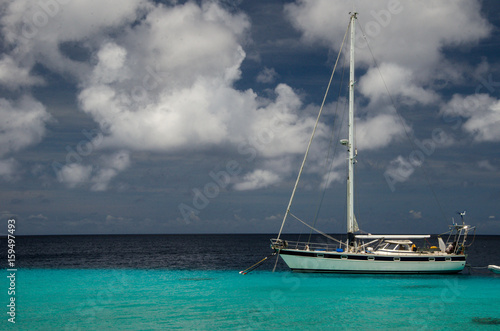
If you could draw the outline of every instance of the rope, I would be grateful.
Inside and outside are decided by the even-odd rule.
[[[278,250],[277,256],[272,272],[274,273],[277,266],[277,265],[279,258],[280,250]]]
[[[474,228],[473,238],[470,244],[468,245],[463,245],[467,248],[471,247],[475,240],[476,234],[476,228]]]
[[[330,178],[333,167],[333,161],[335,157],[337,149],[338,144],[332,144],[335,140],[335,130],[332,130],[332,132],[329,144],[326,162],[328,165],[330,158],[330,154],[332,154],[332,162],[330,162],[330,166],[327,173],[326,183],[328,183]],[[346,57],[344,57],[343,60],[341,79],[339,86],[337,101],[335,111],[335,117],[338,117],[339,109],[339,101],[341,96],[344,77],[345,69],[345,63]],[[314,227],[319,216],[319,213],[323,203],[327,188],[327,186],[325,185],[320,195],[319,203],[318,203],[313,220],[313,227]],[[344,112],[343,110],[339,126],[340,127],[344,121],[345,109],[348,104],[344,102]],[[309,244],[311,239],[312,233],[312,229],[309,235],[308,242]],[[337,141],[340,134],[341,130],[339,128],[338,132]],[[332,153],[332,145],[334,146]]]
[[[489,266],[480,267],[476,267],[469,265],[466,266],[472,269],[487,269],[488,267]]]
[[[272,254],[268,256],[256,263],[250,267],[244,270],[239,272],[241,274],[245,275],[250,272],[254,270],[258,267],[265,261],[270,257],[276,255],[276,252],[273,252]]]
[[[311,229],[328,238],[341,244],[345,244],[341,241],[336,239],[321,231],[313,227],[300,219],[296,216],[294,214],[290,213],[290,215],[303,224]]]
[[[323,100],[319,111],[313,131],[306,150],[296,181],[290,199],[289,203],[286,210],[280,230],[277,239],[279,239],[281,235],[286,219],[290,211],[291,204],[293,200],[304,166],[309,152],[310,147],[312,143],[318,124],[331,84],[342,50],[345,40],[349,30],[350,22],[344,36],[344,38],[338,55],[330,78]]]

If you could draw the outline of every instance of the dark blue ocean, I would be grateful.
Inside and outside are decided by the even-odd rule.
[[[500,330],[500,277],[484,268],[489,264],[500,265],[500,236],[477,236],[468,253],[468,263],[473,266],[456,275],[399,275],[298,274],[290,272],[281,260],[277,263],[276,272],[272,273],[275,257],[269,260],[258,269],[246,275],[238,273],[270,254],[269,241],[271,235],[124,235],[102,236],[28,236],[16,238],[15,295],[8,294],[11,281],[7,267],[7,242],[5,238],[0,239],[1,251],[5,261],[0,287],[3,311],[0,330],[310,330],[386,329],[401,330]],[[15,324],[9,322],[9,303],[15,297]],[[294,240],[295,236],[289,235],[287,239]]]

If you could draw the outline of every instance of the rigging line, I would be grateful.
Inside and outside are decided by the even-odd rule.
[[[410,135],[407,129],[403,119],[397,108],[393,97],[390,93],[386,83],[385,79],[384,79],[377,61],[376,60],[369,43],[367,38],[361,25],[361,22],[359,22],[359,26],[361,30],[363,37],[365,40],[373,61],[382,81],[390,100],[392,105],[395,110],[402,125],[406,135],[412,146],[414,150],[418,150],[418,149],[413,139],[411,139]],[[419,167],[423,173],[427,183],[438,206],[442,216],[445,221],[446,217],[442,207],[438,199],[434,189],[430,182],[429,177],[427,173],[423,167]]]
[[[279,258],[280,252],[281,250],[279,249],[278,251],[276,260],[273,268],[272,271],[274,273],[276,269]]]
[[[319,233],[327,238],[339,243],[340,245],[344,244],[342,241],[338,240],[323,232],[313,227],[300,219],[292,213],[290,212],[289,214],[297,220],[306,226]]]
[[[339,101],[341,97],[344,77],[345,71],[345,64],[346,58],[344,56],[342,66],[342,71],[337,100],[335,111],[335,117],[338,117],[339,109]],[[313,227],[314,227],[319,216],[319,212],[322,206],[326,192],[327,186],[325,185],[320,195],[319,203],[318,203],[313,220]],[[329,183],[329,181],[333,167],[333,161],[335,157],[337,149],[338,144],[334,144],[332,155],[332,160],[327,174],[326,183]],[[332,129],[332,134],[330,139],[326,161],[327,165],[331,157],[330,156],[331,148],[334,141],[336,141],[335,136],[336,131]],[[337,137],[337,139],[340,135],[340,133],[345,114],[345,109],[347,105],[344,101],[344,109],[340,122]],[[311,239],[312,233],[312,229],[309,234],[308,242],[309,244]]]
[[[318,114],[315,125],[308,144],[298,175],[291,195],[289,203],[286,210],[280,230],[278,234],[277,239],[279,239],[281,235],[286,219],[290,211],[291,204],[293,200],[302,172],[308,155],[311,144],[315,134],[316,129],[318,125],[319,121],[330,87],[340,56],[343,46],[349,30],[350,22],[347,29],[336,60],[329,82]]]
[[[465,241],[464,243],[464,246],[468,248],[471,247],[475,240],[476,236],[476,228],[474,228],[473,238],[470,244],[469,245],[465,245]]]

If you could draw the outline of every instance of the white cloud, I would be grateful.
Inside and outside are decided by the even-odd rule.
[[[344,176],[338,171],[331,171],[329,172],[323,176],[322,181],[321,185],[320,183],[320,188],[324,189],[325,188],[329,188],[333,182],[341,182],[345,180]]]
[[[461,128],[471,135],[478,142],[495,142],[500,141],[500,100],[485,94],[478,94],[466,96],[455,94],[449,102],[442,107],[441,113],[445,115],[458,116],[462,117],[466,119]]]
[[[103,45],[97,54],[98,63],[94,70],[91,78],[94,82],[106,84],[125,79],[128,75],[127,68],[124,67],[127,53],[125,49],[113,43],[110,42]]]
[[[129,152],[122,151],[109,156],[105,156],[101,158],[101,164],[102,164],[100,168],[90,181],[92,182],[91,190],[96,191],[104,191],[107,189],[110,182],[117,174],[130,166],[130,161]]]
[[[365,149],[377,149],[388,145],[392,141],[404,135],[405,131],[402,125],[396,116],[392,114],[381,114],[370,118],[364,119],[358,119],[355,125],[356,135],[356,144],[360,150]]]
[[[240,66],[246,55],[242,46],[247,40],[250,24],[248,17],[241,13],[228,11],[215,2],[209,1],[198,4],[191,2],[177,5],[166,5],[139,0],[97,2],[77,0],[61,3],[55,0],[49,9],[44,2],[21,0],[7,5],[0,19],[5,40],[12,48],[12,52],[2,60],[17,74],[18,81],[10,83],[13,89],[41,82],[30,74],[35,62],[74,80],[80,90],[78,96],[80,108],[94,119],[105,133],[98,148],[169,152],[188,149],[201,149],[223,144],[238,148],[243,144],[249,144],[262,159],[271,159],[303,152],[314,123],[314,118],[299,116],[302,106],[299,96],[288,85],[278,84],[273,98],[260,98],[252,90],[238,91],[232,84],[241,77]],[[71,188],[86,184],[93,190],[105,190],[112,179],[126,167],[102,166],[102,160],[95,165],[67,164],[58,171],[58,180]],[[76,60],[64,52],[65,42],[73,43],[89,54],[88,58]],[[271,68],[263,79],[270,83],[277,75]],[[29,141],[39,141],[44,129],[42,125]],[[21,147],[3,145],[3,154]],[[0,83],[8,71],[0,69]],[[274,180],[270,170],[264,182]],[[318,137],[325,132],[320,125]],[[247,175],[254,180],[258,173]]]
[[[416,212],[418,211],[410,210],[409,213],[414,219],[422,219],[422,212],[420,211]]]
[[[256,80],[257,82],[262,83],[273,83],[277,77],[278,75],[274,68],[268,68],[266,67],[257,75]]]
[[[40,213],[40,214],[35,215],[33,214],[28,216],[27,218],[30,219],[34,219],[38,220],[42,222],[48,220],[49,218]]]
[[[78,97],[80,109],[101,125],[104,135],[98,147],[113,150],[174,152],[189,149],[199,150],[222,145],[235,149],[244,146],[252,149],[260,159],[248,173],[243,175],[235,189],[251,189],[272,185],[290,174],[293,156],[304,152],[316,117],[307,112],[308,107],[290,86],[278,83],[273,97],[263,98],[251,90],[239,91],[233,85],[241,76],[241,65],[246,56],[243,46],[247,41],[250,25],[250,19],[244,14],[226,10],[214,1],[168,5],[142,0],[99,1],[95,0],[54,1],[50,2],[19,0],[5,5],[0,22],[5,41],[12,50],[0,60],[0,84],[12,89],[42,83],[31,73],[35,63],[71,78],[79,88]],[[440,100],[428,87],[442,55],[440,51],[444,46],[473,42],[487,35],[491,29],[480,15],[479,6],[474,2],[429,2],[426,6],[410,3],[401,3],[402,11],[380,19],[380,4],[361,2],[360,21],[369,37],[376,56],[385,60],[380,67],[392,92],[407,103],[431,104]],[[347,14],[351,9],[349,4],[340,2],[303,0],[286,6],[286,14],[308,43],[320,43],[337,49],[347,24]],[[94,190],[106,190],[113,179],[130,165],[129,152],[117,152],[97,161],[96,165],[68,164],[59,171],[58,179],[71,187],[85,185]],[[368,149],[384,147],[402,134],[402,127],[387,107],[377,107],[376,111],[357,120],[358,147]],[[0,142],[0,156],[40,141],[47,116],[42,105],[31,99],[34,121],[23,120],[24,135],[12,145]],[[359,80],[360,92],[371,100],[370,108],[388,103],[380,98],[382,85],[376,82],[377,75],[370,66],[371,57],[358,51],[359,63],[368,68],[367,74]],[[77,61],[66,54],[62,46],[68,42],[74,43],[89,53],[87,59]],[[277,75],[274,69],[265,68],[255,79],[264,83],[274,83]],[[316,136],[321,141],[328,136],[326,127],[321,123]],[[370,21],[380,24],[380,34],[370,34]],[[8,75],[15,75],[16,80],[7,81]]]
[[[30,68],[21,66],[10,56],[4,54],[0,61],[0,84],[10,89],[16,89],[22,86],[38,85],[43,83],[43,79],[39,77],[31,76],[30,73]]]
[[[58,181],[65,184],[68,188],[73,188],[90,184],[90,189],[93,191],[106,191],[111,180],[115,177],[122,171],[129,167],[130,163],[130,157],[128,152],[124,151],[121,151],[113,154],[102,156],[98,161],[96,166],[73,163],[63,166],[57,173]]]
[[[15,101],[10,101],[4,98],[0,98],[0,130],[0,156],[17,151],[40,142],[45,133],[45,125],[51,118],[42,104],[29,96],[25,96]]]
[[[388,184],[393,192],[396,183],[401,182],[406,182],[414,172],[416,167],[422,165],[416,161],[412,164],[409,160],[400,155],[392,160],[386,170],[384,175]]]
[[[181,149],[200,149],[223,144],[237,146],[248,143],[263,157],[267,158],[292,153],[303,153],[314,122],[311,118],[299,118],[299,112],[302,106],[301,100],[289,86],[281,84],[275,88],[275,100],[260,98],[251,90],[238,91],[231,85],[240,77],[240,66],[245,56],[241,44],[249,27],[248,18],[241,14],[230,14],[214,3],[208,2],[200,7],[192,3],[171,7],[158,6],[148,14],[142,23],[129,30],[114,42],[104,44],[97,52],[97,62],[89,79],[79,95],[81,108],[102,125],[106,123],[108,135],[104,137],[102,147],[160,151],[173,151]],[[112,59],[117,58],[113,69],[109,69],[106,60],[108,56]]]
[[[1,178],[7,181],[11,181],[15,179],[18,166],[19,166],[17,162],[12,158],[11,158],[4,160],[0,160],[0,178]]]
[[[497,167],[491,164],[489,160],[480,160],[482,161],[478,161],[477,164],[479,168],[484,169],[488,171],[497,171]]]
[[[243,181],[234,185],[233,188],[239,191],[250,190],[264,188],[277,183],[281,181],[281,177],[277,174],[271,171],[263,169],[257,169],[252,172],[248,174],[243,177]]]
[[[387,89],[393,97],[400,97],[402,102],[410,104],[417,102],[424,104],[429,104],[438,101],[438,97],[436,93],[419,86],[421,83],[416,80],[415,75],[410,69],[394,64],[383,63],[379,68],[370,68],[366,74],[361,79],[359,83],[359,89],[362,94],[370,98],[371,103],[377,103],[380,98],[388,99]]]
[[[112,0],[103,2],[94,0],[50,1],[20,0],[3,4],[0,24],[5,51],[0,60],[0,85],[12,90],[16,90],[44,83],[43,79],[33,74],[34,65],[39,64],[51,71],[57,72],[73,79],[79,84],[88,78],[91,66],[89,62],[71,59],[62,49],[65,42],[77,43],[83,49],[89,49],[103,43],[109,34],[114,34],[126,25],[136,20],[139,14],[152,6],[149,2],[142,0]],[[50,118],[43,105],[29,96],[24,96],[15,101],[0,99],[0,142],[0,156],[11,153],[40,142],[45,132],[45,124]],[[58,179],[73,187],[87,180],[88,166],[70,165],[60,170]],[[108,76],[109,72],[103,72],[102,76]]]
[[[107,215],[105,219],[105,225],[121,225],[129,223],[132,223],[133,219],[131,218],[127,218],[119,216],[117,216]]]
[[[94,42],[104,39],[105,34],[136,20],[140,13],[148,9],[151,5],[145,0],[111,0],[103,2],[98,0],[46,1],[19,0],[5,5],[4,12],[1,18],[2,32],[7,43],[14,46],[12,52],[15,58],[25,67],[30,69],[37,62],[41,63],[50,69],[63,73],[69,73],[80,76],[85,74],[88,70],[88,65],[82,62],[73,60],[63,54],[59,46],[65,42],[76,42],[85,41],[89,47]]]
[[[359,117],[356,123],[357,147],[361,149],[372,149],[385,147],[404,134],[404,127],[392,109],[400,104],[413,105],[417,103],[424,105],[438,105],[442,98],[433,90],[435,79],[459,77],[465,69],[450,63],[442,52],[444,47],[476,43],[490,34],[492,27],[481,14],[481,7],[479,1],[446,1],[400,2],[396,1],[378,2],[367,0],[356,1],[357,20],[356,57],[357,68],[367,68],[366,72],[358,80],[358,88],[356,92],[369,101],[367,106],[359,107],[356,111]],[[334,2],[327,0],[301,0],[285,6],[285,12],[289,20],[297,30],[301,32],[303,44],[315,46],[320,45],[338,51],[346,30],[349,17],[348,13],[352,11],[352,4],[347,2]],[[481,117],[476,115],[464,125],[464,129],[484,134],[475,134],[476,139],[489,140],[496,139],[496,128],[492,125],[480,127],[487,120],[495,122],[497,116],[491,111]],[[394,160],[389,172],[402,166],[403,158]],[[378,69],[373,65],[372,52],[378,64]],[[385,85],[396,103],[393,106]],[[412,130],[406,125],[407,131]]]
[[[59,182],[63,183],[70,188],[74,188],[82,185],[88,182],[90,178],[92,171],[92,165],[84,165],[77,163],[71,163],[61,168],[57,174],[57,178]]]
[[[386,62],[394,63],[411,70],[425,71],[426,75],[433,72],[434,67],[441,57],[440,51],[444,46],[475,42],[487,36],[491,30],[491,26],[481,15],[481,7],[479,2],[466,0],[458,1],[429,1],[415,2],[393,1],[382,2],[378,1],[365,0],[356,2],[356,10],[358,14],[358,26],[362,27],[370,43],[370,47],[377,58],[382,59]],[[348,13],[352,11],[352,3],[339,1],[335,2],[327,0],[301,0],[286,6],[286,13],[289,19],[298,30],[302,32],[304,41],[311,43],[320,43],[335,50],[339,49],[348,21]],[[372,59],[359,29],[357,61],[371,66]]]
[[[92,79],[86,84],[79,97],[82,109],[93,116],[99,123],[110,123],[109,134],[102,145],[143,150],[170,150],[182,147],[200,147],[218,144],[227,139],[232,139],[228,126],[239,119],[252,116],[246,112],[255,107],[255,96],[252,91],[242,92],[234,90],[230,85],[240,76],[239,67],[245,55],[238,41],[249,25],[245,16],[238,14],[230,15],[213,3],[207,3],[201,7],[191,3],[173,7],[156,6],[143,21],[120,38],[121,43],[106,43],[98,52],[98,62],[92,73]]]

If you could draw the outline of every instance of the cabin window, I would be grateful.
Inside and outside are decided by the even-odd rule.
[[[398,245],[393,243],[390,243],[386,245],[385,249],[390,250],[394,250]]]

